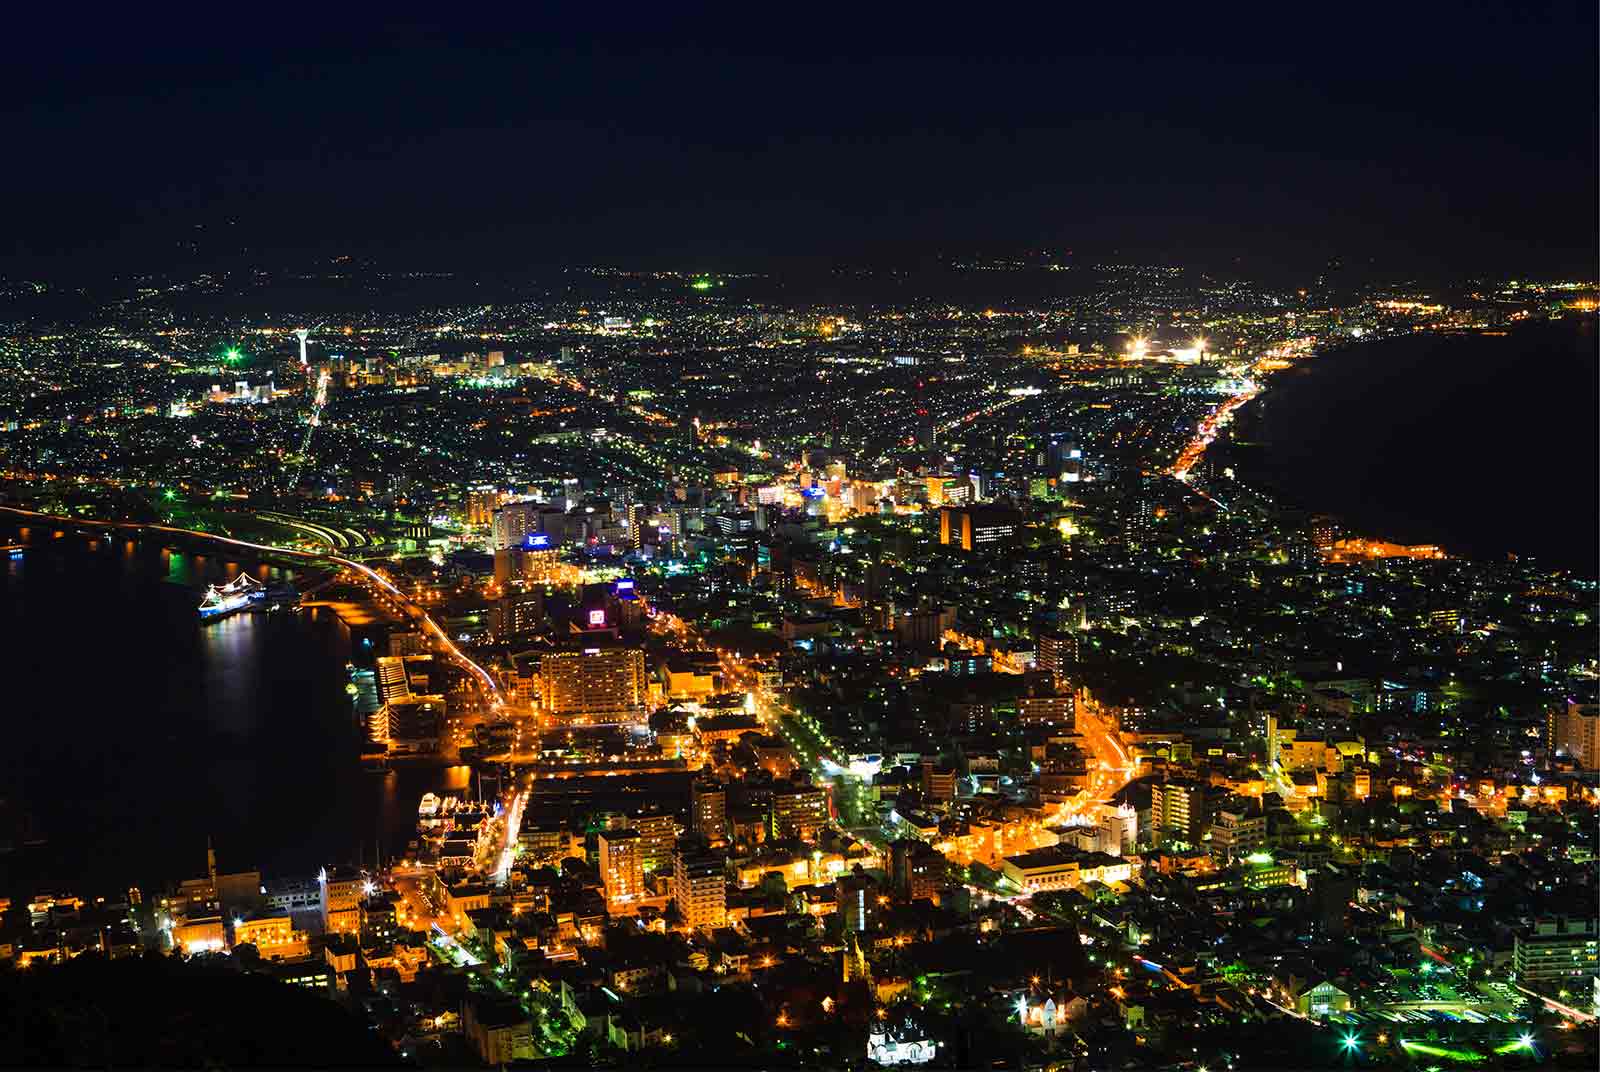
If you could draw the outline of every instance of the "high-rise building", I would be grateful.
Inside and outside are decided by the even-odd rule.
[[[1600,728],[1600,704],[1580,704],[1569,701],[1563,709],[1555,709],[1547,714],[1546,733],[1547,748],[1553,753],[1560,752],[1570,756],[1586,771],[1600,769],[1600,741],[1596,741]]]
[[[972,506],[963,508],[947,507],[940,510],[940,541],[942,545],[956,546],[965,551],[1003,548],[1015,544],[1021,527],[1021,518],[1017,511],[1002,507],[984,506]]]
[[[1051,672],[1054,676],[1056,688],[1061,689],[1067,685],[1071,671],[1078,661],[1079,639],[1076,633],[1069,631],[1042,631],[1037,635],[1035,662],[1038,669]]]
[[[914,838],[901,838],[891,844],[889,873],[891,886],[900,898],[910,901],[934,898],[945,876],[945,858],[935,849],[922,840]]]
[[[643,856],[640,836],[636,830],[602,830],[597,836],[599,855],[600,874],[608,906],[613,909],[627,907],[644,892],[643,873]]]
[[[678,835],[678,819],[670,813],[636,814],[626,824],[640,835],[641,867],[646,874],[663,872],[672,861],[674,848]]]
[[[723,541],[734,547],[748,547],[756,537],[757,521],[754,511],[740,511],[719,513],[710,518],[710,523]]]
[[[389,656],[400,657],[430,653],[432,635],[424,633],[414,627],[396,626],[387,633],[387,652]]]
[[[1071,733],[1075,727],[1075,698],[1071,694],[1021,697],[1017,700],[1018,722],[1024,726],[1043,726]]]
[[[643,651],[637,648],[618,645],[604,646],[598,636],[580,641],[580,646],[546,654],[541,658],[539,676],[543,723],[547,726],[633,724],[644,721],[648,694]]]
[[[934,802],[947,802],[953,800],[956,794],[957,772],[952,768],[940,766],[933,760],[924,759],[921,764],[921,774],[922,792],[924,800]]]
[[[722,857],[711,850],[704,839],[692,838],[680,839],[673,856],[672,897],[689,928],[697,930],[710,930],[727,926],[725,865]]]
[[[628,544],[630,549],[636,551],[642,547],[644,540],[644,533],[648,511],[644,505],[639,503],[631,503],[626,510],[626,517],[628,533]]]
[[[534,635],[544,619],[544,592],[541,587],[524,592],[514,592],[503,597],[496,603],[493,633],[497,642],[516,641]]]
[[[493,511],[492,522],[494,548],[498,550],[525,546],[530,536],[540,533],[540,504],[528,501],[505,503]]]
[[[702,779],[694,782],[691,788],[691,828],[694,833],[712,844],[718,844],[728,839],[727,805],[726,788],[719,782]]]
[[[1600,921],[1593,919],[1538,918],[1531,927],[1514,935],[1513,966],[1517,982],[1525,986],[1551,988],[1560,987],[1576,991],[1587,988],[1587,981],[1600,974]]]
[[[1050,435],[1036,461],[1043,476],[1050,480],[1066,483],[1076,483],[1082,480],[1082,452],[1072,435],[1057,432]]]
[[[401,656],[401,660],[411,694],[426,694],[433,691],[429,686],[436,669],[432,653],[418,652]]]
[[[878,485],[862,481],[856,481],[848,485],[845,495],[846,500],[851,511],[859,513],[873,511],[882,495]]]
[[[492,524],[494,511],[508,499],[506,493],[486,486],[469,490],[467,497],[467,520],[469,525],[478,526],[487,526]]]
[[[401,902],[401,897],[398,893],[376,891],[364,898],[361,907],[361,935],[364,944],[367,948],[391,945],[401,938],[402,932],[398,916],[398,906]]]
[[[1319,555],[1326,557],[1332,554],[1336,543],[1343,537],[1342,529],[1335,517],[1320,515],[1313,518],[1310,527],[1312,544]]]
[[[332,870],[324,869],[319,875],[319,905],[324,933],[357,934],[360,926],[361,900],[368,885],[360,874],[336,867]]]
[[[869,876],[859,870],[852,873],[840,876],[835,883],[835,900],[844,932],[863,932],[870,929],[872,916],[877,906],[878,886]]]
[[[494,581],[504,588],[516,582],[538,585],[542,584],[559,583],[561,575],[560,553],[558,549],[547,545],[547,538],[542,535],[529,536],[530,543],[520,547],[494,549]],[[531,546],[536,541],[540,546]]]
[[[1192,846],[1200,844],[1206,817],[1204,787],[1191,781],[1175,780],[1152,785],[1152,834],[1157,844],[1184,843]]]
[[[826,792],[820,787],[799,783],[781,783],[774,787],[769,810],[769,833],[774,838],[796,838],[811,842],[826,825],[828,818]]]

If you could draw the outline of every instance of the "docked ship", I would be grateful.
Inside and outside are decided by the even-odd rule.
[[[246,574],[241,574],[224,586],[208,586],[205,596],[198,608],[199,615],[204,621],[223,617],[265,600],[268,591],[262,584]]]

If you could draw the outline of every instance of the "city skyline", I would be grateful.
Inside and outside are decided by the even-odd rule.
[[[25,13],[3,79],[16,114],[0,196],[17,211],[0,243],[0,651],[7,653],[0,797],[0,1066],[1174,1070],[1593,1068],[1600,1049],[1600,270],[1595,257],[1595,14],[1592,4],[1023,12],[782,9],[534,9],[511,21],[216,11],[191,21]]]

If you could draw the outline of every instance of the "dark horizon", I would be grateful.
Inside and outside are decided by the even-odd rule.
[[[15,166],[0,181],[16,218],[0,251],[0,275],[43,278],[288,263],[348,255],[404,270],[513,271],[577,263],[726,270],[1046,250],[1078,260],[1176,263],[1259,277],[1305,278],[1336,257],[1349,269],[1432,278],[1592,273],[1596,257],[1594,6],[1551,4],[1505,11],[1488,5],[1310,14],[1164,15],[1139,24],[1081,15],[909,31],[881,16],[758,20],[624,11],[602,29],[564,13],[464,34],[413,21],[372,27],[322,18],[307,26],[218,21],[171,26],[106,21],[87,32],[37,21],[9,71]]]

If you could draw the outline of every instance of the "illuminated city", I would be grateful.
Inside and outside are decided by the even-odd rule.
[[[727,29],[522,46],[396,26],[370,58],[308,45],[307,68],[247,48],[220,74],[199,49],[135,78],[145,97],[113,107],[125,59],[89,78],[67,124],[118,143],[123,107],[165,121],[226,162],[227,184],[157,161],[122,231],[69,220],[112,174],[45,190],[0,262],[0,636],[15,738],[0,769],[0,1065],[879,1068],[905,1065],[975,1070],[1595,1067],[1600,1032],[1600,527],[1596,525],[1593,11],[1422,25],[1465,50],[1501,36],[1510,74],[1503,105],[1465,71],[1371,76],[1422,103],[1447,90],[1567,132],[1571,146],[1373,117],[1354,68],[1314,77],[1330,104],[1221,43],[1184,90],[1219,110],[1193,115],[1144,59],[1041,43],[811,47],[730,40]],[[1227,116],[1283,124],[1308,109],[1350,116],[1317,141],[1371,136],[1360,168],[1328,148],[1330,173],[1265,132],[1242,152],[1294,193],[1226,189],[1243,165],[1199,154],[1217,178],[1165,177],[1194,139],[1250,143]],[[1018,85],[1121,93],[1153,118],[1132,132],[1056,118],[990,84],[1013,61]],[[980,166],[954,158],[990,135],[899,112],[907,86],[942,101],[959,69],[1018,150]],[[1538,156],[1540,207],[1483,209],[1483,232],[1449,238],[1486,186]],[[880,213],[881,168],[948,172]],[[347,121],[378,85],[416,109],[367,129]],[[1460,200],[1435,220],[1392,175],[1413,172]],[[305,124],[327,159],[255,147]],[[1348,31],[1294,44],[1331,65]],[[1344,208],[1318,215],[1310,201],[1375,184]],[[23,122],[45,145],[51,88]],[[1280,47],[1258,26],[1228,46]],[[216,133],[216,111],[236,107],[240,133]],[[862,134],[842,105],[885,119]]]

